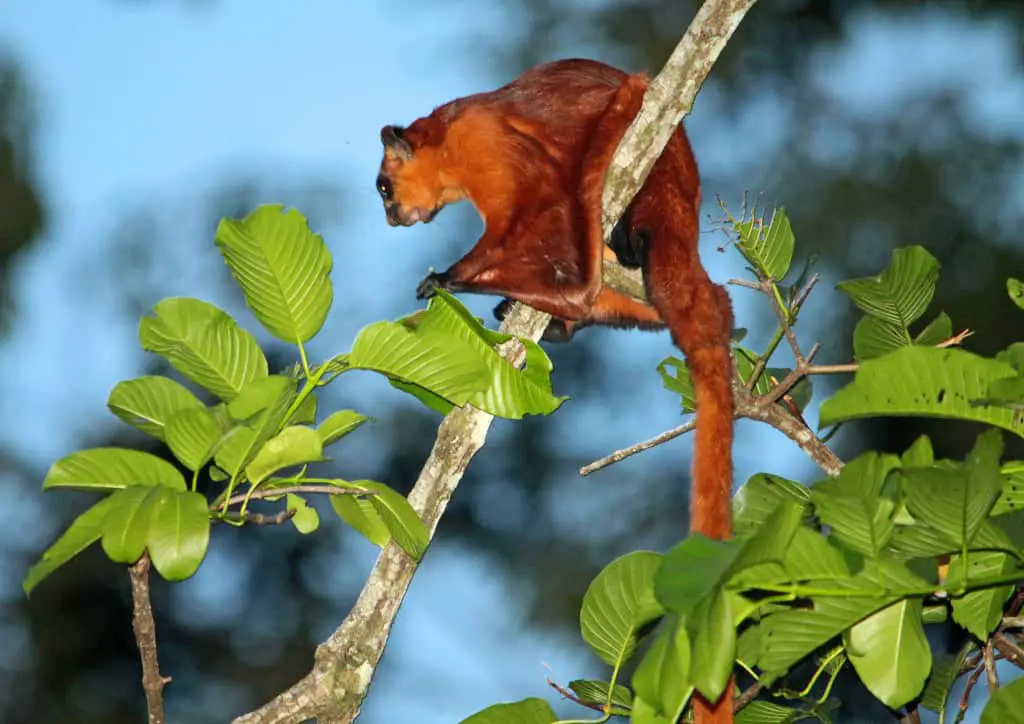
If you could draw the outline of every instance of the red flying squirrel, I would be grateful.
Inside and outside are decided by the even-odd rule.
[[[388,125],[380,131],[385,154],[376,180],[389,224],[406,226],[431,221],[445,205],[468,198],[485,222],[485,232],[472,249],[445,272],[429,274],[417,287],[417,299],[429,298],[437,289],[501,295],[555,316],[544,338],[554,341],[568,340],[578,328],[591,324],[654,329],[668,327],[673,341],[685,354],[696,392],[697,420],[691,496],[691,530],[719,540],[731,536],[733,406],[730,346],[733,318],[728,292],[709,278],[698,255],[700,184],[696,162],[682,125],[675,132],[605,246],[602,225],[602,193],[606,173],[619,142],[639,110],[649,80],[643,75],[631,75],[597,61],[570,59],[537,66],[499,89],[450,101],[406,128]],[[617,258],[624,266],[641,267],[650,305],[629,298],[601,284],[604,257]],[[717,703],[696,701],[696,724],[732,723],[731,685]],[[503,302],[495,311],[500,317],[507,308]]]

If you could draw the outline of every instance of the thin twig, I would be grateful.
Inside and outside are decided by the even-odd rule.
[[[299,512],[295,509],[285,509],[273,515],[260,514],[249,511],[243,512],[229,511],[220,518],[223,520],[238,523],[242,523],[260,526],[264,526],[281,525],[293,518]]]
[[[819,365],[808,365],[805,370],[805,374],[810,375],[847,374],[856,373],[860,367],[859,363],[845,363],[843,364]]]
[[[147,552],[129,569],[133,604],[133,628],[142,663],[142,682],[147,704],[149,724],[164,724],[165,718],[162,694],[164,686],[172,680],[160,674],[159,668],[155,624],[150,598],[149,573],[151,562]]]
[[[981,673],[984,671],[984,665],[980,663],[975,666],[973,671],[967,679],[965,683],[965,687],[959,704],[958,713],[954,724],[960,724],[963,720],[969,705],[969,697],[974,687],[980,678]]]
[[[736,400],[736,416],[763,422],[777,429],[798,445],[818,466],[825,473],[830,476],[837,476],[843,465],[842,461],[803,423],[779,405],[775,404],[766,405],[751,396],[739,394]]]
[[[900,724],[920,724],[921,721],[919,709],[917,705],[913,705],[913,707],[906,712],[899,720]]]
[[[621,461],[631,456],[656,446],[694,430],[696,426],[696,420],[691,420],[670,430],[664,432],[652,438],[614,452],[589,464],[582,467],[579,472],[580,476],[585,476]]]
[[[816,286],[819,281],[819,275],[815,272],[802,289],[796,295],[790,307],[795,311],[800,309],[806,301],[814,287]]]
[[[738,712],[745,707],[754,701],[764,688],[763,682],[756,681],[739,695],[734,699],[734,712]]]
[[[552,679],[547,678],[545,682],[565,699],[592,710],[605,713],[605,705],[595,702],[588,702],[581,699],[572,691],[555,683]]]
[[[983,650],[983,658],[987,681],[989,694],[990,696],[996,692],[999,687],[999,683],[996,670],[993,652],[992,641],[987,641]]]
[[[350,495],[375,495],[373,491],[364,489],[329,485],[311,485],[299,485],[276,488],[260,488],[250,493],[244,493],[238,494],[229,499],[226,504],[222,502],[211,507],[211,509],[243,503],[247,500],[258,500],[284,496],[288,494],[323,494],[331,496]]]
[[[1016,665],[1020,668],[1024,668],[1024,648],[1021,648],[1012,638],[1004,633],[997,633],[993,636],[992,643],[1005,659]]]

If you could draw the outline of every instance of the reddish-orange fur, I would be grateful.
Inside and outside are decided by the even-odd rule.
[[[384,128],[385,154],[378,183],[392,225],[429,221],[443,205],[467,197],[485,220],[485,232],[472,250],[445,272],[426,277],[417,296],[429,296],[436,288],[503,295],[550,313],[564,322],[569,333],[586,323],[669,328],[674,343],[684,352],[696,388],[697,420],[691,498],[691,530],[719,540],[731,536],[733,407],[730,338],[733,320],[728,294],[708,277],[698,255],[700,184],[695,160],[682,126],[676,131],[623,218],[628,232],[644,234],[642,266],[650,307],[601,286],[602,258],[608,255],[601,222],[601,198],[605,175],[618,142],[639,110],[648,80],[592,61],[568,60],[535,67],[501,89],[448,102],[400,133],[392,127]],[[733,721],[731,684],[718,702],[695,701],[696,724],[726,724]]]

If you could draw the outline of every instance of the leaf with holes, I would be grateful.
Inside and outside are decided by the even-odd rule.
[[[856,419],[884,416],[915,416],[945,418],[984,422],[1024,436],[1024,420],[1018,419],[1011,410],[975,403],[986,395],[990,383],[998,379],[1016,376],[1016,372],[1008,365],[961,350],[911,346],[861,364],[853,380],[823,404],[820,410],[820,425],[825,426]]]
[[[43,489],[58,488],[68,488],[86,490],[115,490],[138,485],[150,486],[158,485],[180,490],[186,489],[185,480],[175,467],[161,458],[140,451],[108,447],[77,451],[53,463],[42,484]]]
[[[245,385],[268,374],[267,361],[253,336],[239,327],[227,313],[208,303],[192,298],[172,298],[160,301],[153,310],[154,316],[144,317],[140,323],[139,336],[143,349],[160,355],[185,377],[225,400],[232,400]]]
[[[867,314],[895,326],[905,329],[922,315],[931,301],[939,275],[940,266],[936,258],[922,247],[914,245],[893,250],[889,265],[877,276],[848,280],[838,284],[838,288],[847,294],[858,307]]]
[[[216,243],[233,275],[243,292],[247,304],[264,327],[282,341],[293,344],[307,342],[320,331],[332,303],[333,293],[331,278],[332,258],[321,237],[311,231],[304,216],[295,209],[285,210],[281,205],[262,205],[242,220],[223,219],[216,230]]]
[[[661,554],[649,551],[635,551],[616,559],[602,570],[591,583],[583,598],[580,616],[580,626],[583,639],[602,660],[613,666],[629,658],[637,645],[640,628],[664,614],[664,609],[654,596],[654,578],[663,558]]]
[[[160,376],[144,376],[137,378],[119,382],[110,393],[107,404],[109,410],[125,422],[145,433],[161,440],[165,440],[165,428],[168,420],[175,413],[184,409],[202,408],[202,404],[190,391],[178,383],[168,378]]]

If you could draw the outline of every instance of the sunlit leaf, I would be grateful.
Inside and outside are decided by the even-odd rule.
[[[648,551],[635,551],[613,561],[594,578],[583,598],[580,616],[581,633],[584,640],[601,659],[612,666],[629,658],[638,642],[638,635],[640,628],[662,615],[665,611],[654,597],[654,576],[662,560],[661,554]]]
[[[297,495],[289,493],[287,496],[286,509],[296,511],[291,520],[296,529],[303,534],[313,533],[319,527],[319,516],[317,510],[309,505],[305,499]]]
[[[426,551],[430,537],[425,525],[405,497],[382,483],[368,480],[353,481],[352,485],[371,491],[375,494],[366,498],[390,533],[390,538],[409,555],[418,561]]]
[[[844,635],[844,643],[849,660],[868,690],[888,707],[895,709],[903,706],[919,695],[931,670],[932,655],[921,618],[922,604],[920,597],[901,601],[875,613],[851,627]]]
[[[323,460],[322,439],[316,430],[302,426],[289,426],[265,442],[252,460],[246,467],[246,476],[252,485],[258,484],[274,473],[284,468]]]
[[[848,280],[838,284],[838,288],[850,296],[854,303],[868,315],[905,329],[922,315],[931,301],[939,275],[940,266],[936,258],[923,247],[917,245],[894,249],[888,266],[877,276]]]
[[[144,317],[140,323],[139,334],[143,349],[160,355],[185,377],[225,400],[230,400],[247,384],[268,374],[267,362],[254,337],[239,327],[227,313],[208,303],[192,298],[171,298],[160,301],[153,310],[154,316]]]
[[[173,414],[168,421],[165,430],[165,437],[167,444],[177,459],[189,469],[195,471],[202,467],[213,457],[214,449],[226,431],[218,421],[217,417],[210,409],[201,406],[180,410]]]
[[[140,558],[145,550],[155,504],[162,496],[175,494],[166,488],[155,486],[134,486],[117,491],[110,496],[111,503],[103,524],[102,548],[107,555],[114,563],[131,564]]]
[[[788,273],[792,258],[795,242],[789,219],[784,208],[780,207],[773,212],[771,220],[765,228],[764,219],[755,217],[735,225],[739,237],[737,247],[747,260],[766,276],[774,280],[781,280]]]
[[[210,522],[205,496],[195,492],[168,491],[154,504],[147,545],[154,568],[167,580],[175,581],[187,579],[195,573],[205,556],[209,542]]]
[[[330,445],[356,429],[368,420],[367,417],[351,410],[341,410],[333,413],[324,420],[317,428],[317,432],[321,438],[323,447]]]
[[[166,461],[151,454],[140,451],[110,447],[88,449],[75,452],[53,463],[42,484],[43,489],[56,488],[66,488],[100,490],[114,490],[137,485],[151,486],[158,485],[180,490],[186,487],[185,480],[175,467]]]
[[[310,230],[304,216],[294,208],[287,211],[281,205],[262,205],[242,220],[223,219],[216,230],[216,243],[233,275],[245,295],[246,303],[263,326],[281,340],[292,344],[309,341],[321,328],[332,303],[333,293],[331,280],[332,258],[321,237]]]
[[[202,407],[202,403],[187,389],[178,383],[166,377],[158,376],[144,376],[137,378],[119,382],[110,393],[107,404],[109,410],[125,422],[154,437],[163,440],[168,419],[175,413],[184,409]]]
[[[530,698],[516,702],[495,704],[461,721],[460,724],[550,724],[557,719],[549,704],[544,700],[537,698]]]
[[[609,682],[589,680],[574,680],[568,683],[568,688],[573,691],[582,702],[604,706],[609,705],[611,715],[628,716],[633,699],[633,694],[628,688],[620,684],[611,687]]]

